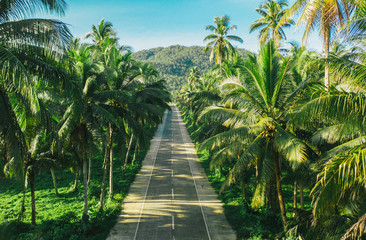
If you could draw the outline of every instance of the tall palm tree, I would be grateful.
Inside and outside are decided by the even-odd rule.
[[[365,40],[366,30],[366,18],[365,20],[366,12],[366,3],[363,1],[357,1],[358,6],[357,7],[349,22],[345,25],[347,26],[342,29],[346,31],[342,31],[348,41],[355,42],[363,41],[364,38]]]
[[[220,17],[215,17],[214,20],[215,25],[210,25],[206,26],[206,30],[209,30],[215,33],[209,35],[204,38],[204,41],[209,41],[206,47],[204,48],[204,52],[208,52],[211,47],[210,62],[214,59],[216,64],[221,64],[224,59],[228,59],[229,57],[234,55],[235,51],[234,47],[232,45],[229,40],[236,41],[242,43],[244,42],[240,37],[233,35],[228,35],[229,30],[236,30],[236,25],[230,25],[230,17],[226,16]]]
[[[283,59],[276,50],[274,42],[269,40],[269,43],[261,45],[259,56],[250,55],[242,68],[241,78],[231,78],[223,83],[223,88],[226,92],[222,106],[213,106],[205,109],[200,118],[207,121],[218,122],[230,129],[205,141],[202,147],[219,151],[216,155],[218,161],[212,160],[220,165],[220,155],[229,154],[239,158],[231,170],[227,180],[229,183],[241,179],[243,173],[248,166],[257,166],[259,179],[252,203],[255,205],[257,200],[263,199],[263,191],[270,188],[271,181],[275,183],[284,229],[287,230],[287,224],[285,204],[282,192],[280,164],[282,160],[287,160],[295,166],[306,161],[308,148],[306,144],[292,133],[285,123],[286,112],[293,103],[293,98],[302,88],[293,84],[290,75],[290,58]]]
[[[296,25],[297,26],[303,23],[306,25],[303,40],[304,45],[307,45],[307,40],[310,33],[314,28],[319,27],[324,46],[324,54],[325,58],[328,58],[331,43],[335,36],[335,34],[350,18],[351,14],[357,7],[359,1],[349,0],[324,0],[320,1],[304,0],[297,0],[290,8],[280,22],[281,23],[287,21],[287,19],[301,11],[301,13]],[[325,66],[325,71],[324,82],[325,86],[330,86],[329,75],[329,68],[327,64]]]
[[[111,22],[107,21],[103,18],[100,22],[98,26],[92,25],[92,31],[86,34],[85,38],[92,38],[94,44],[99,48],[101,48],[101,45],[105,42],[107,38],[112,39],[116,42],[117,40],[116,34],[114,30],[113,29],[113,25]]]
[[[10,101],[11,95],[18,94],[17,100],[31,109],[29,113],[36,117],[40,116],[41,110],[33,75],[48,81],[63,81],[62,74],[56,66],[56,62],[62,61],[65,51],[71,40],[71,35],[69,30],[65,24],[58,20],[40,19],[26,19],[32,14],[41,11],[46,11],[63,15],[66,8],[66,2],[62,0],[37,0],[33,1],[27,0],[0,0],[0,69],[2,73],[0,76],[0,107],[2,110],[0,125],[0,137],[6,140],[5,147],[9,157],[7,161],[8,165],[13,167],[14,172],[19,176],[24,176],[24,161],[27,150],[24,138],[18,123],[16,114],[14,112],[15,102]]]
[[[100,102],[114,117],[117,121],[109,122],[106,142],[108,142],[108,146],[106,148],[103,179],[100,200],[100,210],[103,210],[105,183],[107,175],[107,168],[109,163],[109,197],[112,197],[113,193],[113,141],[116,131],[123,132],[124,126],[122,126],[124,123],[123,114],[122,112],[126,105],[131,94],[126,89],[135,77],[139,75],[138,68],[133,62],[130,53],[124,54],[118,49],[116,45],[109,45],[106,40],[107,45],[103,47],[104,51],[101,53],[105,70],[103,76],[106,81],[106,83],[100,93],[94,96],[94,99]]]
[[[103,65],[98,62],[94,51],[88,44],[80,44],[79,41],[75,41],[72,48],[69,52],[70,63],[68,67],[74,84],[72,91],[70,93],[70,104],[59,123],[59,129],[58,133],[60,137],[64,141],[66,146],[70,143],[77,152],[82,162],[83,170],[84,200],[84,208],[82,217],[84,231],[86,228],[86,224],[88,220],[88,203],[87,166],[88,146],[95,141],[99,141],[101,147],[100,133],[102,124],[115,121],[113,116],[104,108],[97,103],[94,98],[95,94],[99,93],[102,78],[97,77],[103,69]]]
[[[278,47],[282,39],[286,40],[286,36],[283,29],[289,27],[294,24],[293,20],[289,19],[285,21],[280,22],[281,18],[283,17],[287,10],[283,8],[287,8],[288,4],[286,0],[278,0],[280,1],[272,0],[267,0],[261,4],[259,8],[256,9],[256,12],[262,16],[252,24],[250,28],[250,32],[257,31],[255,30],[261,29],[259,35],[259,39],[262,43],[269,40],[271,38],[273,38]]]
[[[364,83],[366,58],[364,51],[345,54],[339,46],[329,58],[329,67],[343,77],[337,79],[343,88],[341,90],[331,85],[328,89],[321,86],[313,86],[298,102],[293,120],[296,125],[321,126],[311,139],[319,148],[328,150],[322,152],[320,160],[317,166],[318,172],[317,181],[312,191],[315,201],[313,212],[315,222],[321,226],[323,220],[336,219],[343,217],[353,220],[354,224],[346,233],[342,239],[359,239],[365,236],[363,229],[366,213],[361,206],[365,204],[361,196],[365,193],[364,168],[366,163],[365,152],[366,133],[364,127],[365,119],[364,112],[366,107],[365,102],[366,97],[365,93],[366,89]],[[311,118],[305,118],[304,115],[311,116]]]

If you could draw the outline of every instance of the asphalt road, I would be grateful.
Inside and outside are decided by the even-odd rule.
[[[128,195],[124,202],[123,209],[117,223],[111,231],[108,239],[145,240],[185,239],[189,240],[200,239],[204,240],[217,239],[236,239],[235,234],[227,222],[223,213],[222,206],[206,177],[204,171],[201,167],[194,148],[178,110],[175,105],[171,105],[172,111],[165,113],[164,121],[159,127],[151,143],[150,149],[146,156],[141,170],[131,187]]]

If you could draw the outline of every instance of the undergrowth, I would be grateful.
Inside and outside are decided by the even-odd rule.
[[[31,240],[35,239],[52,240],[64,239],[73,240],[82,239],[95,240],[106,239],[110,230],[114,225],[121,210],[122,203],[127,194],[130,185],[133,181],[137,172],[139,171],[149,146],[148,145],[139,152],[134,165],[128,164],[125,174],[122,175],[123,167],[121,158],[114,158],[114,195],[112,199],[108,200],[108,187],[106,190],[106,197],[104,211],[99,212],[99,201],[102,177],[102,172],[103,158],[101,154],[97,155],[94,160],[92,166],[92,176],[88,191],[89,221],[86,233],[82,230],[81,221],[83,206],[83,189],[82,174],[80,174],[78,182],[78,190],[73,192],[73,187],[76,175],[67,169],[54,170],[57,179],[58,195],[56,195],[53,186],[52,178],[50,172],[46,172],[36,175],[35,180],[36,214],[37,226],[31,226],[31,200],[29,188],[27,191],[25,204],[26,210],[21,222],[16,221],[20,212],[23,194],[23,185],[19,180],[2,178],[0,180],[0,240]]]
[[[240,184],[233,184],[224,190],[220,192],[222,184],[225,180],[225,172],[229,169],[211,170],[209,165],[210,159],[210,152],[206,150],[198,153],[202,165],[211,184],[218,194],[221,201],[222,201],[225,215],[228,221],[237,235],[237,239],[247,239],[251,240],[272,239],[295,240],[296,238],[287,237],[283,230],[281,217],[279,209],[275,212],[267,208],[263,207],[259,209],[253,209],[250,204],[250,200],[254,193],[254,189],[253,184],[247,184],[245,191],[246,194],[245,199],[242,194],[242,189]],[[282,189],[285,200],[287,212],[287,218],[290,224],[293,220],[294,222],[292,208],[293,210],[293,188],[291,180],[286,177],[286,172],[284,172],[283,177]],[[195,141],[195,136],[197,128],[191,123],[191,119],[187,116],[184,120],[192,139],[195,143],[197,150],[200,142]],[[311,200],[308,196],[309,190],[304,188],[305,202],[305,209],[311,209]],[[245,176],[244,177],[246,182],[250,183],[256,180]],[[255,176],[255,174],[250,175]]]

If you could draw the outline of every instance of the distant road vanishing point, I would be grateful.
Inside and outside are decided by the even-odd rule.
[[[215,192],[208,181],[198,159],[192,142],[176,106],[171,104],[171,111],[165,113],[163,122],[159,127],[151,143],[150,149],[146,156],[141,170],[134,181],[124,202],[123,209],[116,224],[109,234],[108,240],[168,240],[172,239],[181,240],[193,240],[197,239],[210,240],[233,240],[237,238],[227,221],[223,213],[222,205]]]

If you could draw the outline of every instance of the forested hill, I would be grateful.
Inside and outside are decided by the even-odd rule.
[[[162,47],[139,51],[133,54],[134,59],[144,61],[151,63],[155,66],[162,76],[167,82],[167,86],[170,91],[178,90],[186,82],[185,77],[187,72],[190,67],[197,66],[201,71],[203,73],[210,69],[213,65],[209,60],[209,53],[204,53],[203,51],[204,47],[196,46],[187,47],[178,45],[174,45],[169,47],[164,48]],[[247,50],[239,49],[239,53],[245,56]]]

